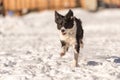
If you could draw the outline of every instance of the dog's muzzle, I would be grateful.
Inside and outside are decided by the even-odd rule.
[[[66,34],[65,29],[61,29],[62,35],[65,35]]]

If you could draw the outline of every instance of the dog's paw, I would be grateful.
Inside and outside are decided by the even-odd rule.
[[[77,61],[73,60],[72,65],[70,66],[75,67],[79,67],[79,65]]]
[[[60,55],[61,57],[65,55],[65,53],[61,52]]]

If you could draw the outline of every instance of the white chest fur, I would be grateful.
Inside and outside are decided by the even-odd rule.
[[[76,43],[76,33],[77,27],[76,26],[76,22],[74,22],[74,26],[70,29],[66,29],[66,34],[64,35],[63,36],[61,32],[59,32],[60,36],[60,40],[63,40],[64,41],[70,45],[72,45]]]

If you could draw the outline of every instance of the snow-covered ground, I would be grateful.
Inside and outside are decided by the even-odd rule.
[[[38,13],[31,13],[22,17],[0,17],[0,80],[120,80],[120,9],[115,9],[103,10],[95,13],[91,13],[80,9],[73,9],[73,10],[75,14],[78,18],[81,18],[83,26],[85,32],[84,39],[84,47],[81,51],[79,58],[79,67],[73,68],[71,65],[73,58],[73,52],[72,48],[69,50],[65,56],[61,58],[59,55],[60,49],[60,45],[58,33],[56,27],[56,25],[54,21],[54,11],[45,11]],[[62,13],[60,14],[64,14],[69,10],[63,10],[58,12]]]

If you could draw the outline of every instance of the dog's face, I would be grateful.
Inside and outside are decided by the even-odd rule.
[[[55,21],[57,25],[57,29],[60,30],[63,35],[65,35],[69,29],[73,28],[74,22],[73,17],[73,13],[70,9],[69,12],[64,16],[60,14],[56,11],[55,12]]]

